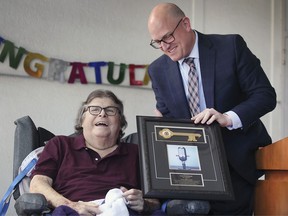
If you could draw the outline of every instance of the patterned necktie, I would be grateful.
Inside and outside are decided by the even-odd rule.
[[[188,99],[189,105],[192,117],[200,113],[200,101],[198,91],[198,76],[194,62],[194,58],[190,57],[189,57],[184,60],[184,61],[190,68],[188,75],[188,94],[189,92]]]

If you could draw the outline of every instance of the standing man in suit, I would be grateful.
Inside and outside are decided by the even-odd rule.
[[[259,176],[255,163],[255,151],[260,147],[270,144],[272,141],[260,119],[264,115],[274,109],[276,105],[276,94],[260,64],[259,60],[249,49],[240,35],[206,35],[192,29],[190,20],[177,5],[169,3],[161,3],[154,7],[148,19],[148,29],[152,40],[150,44],[153,48],[160,49],[164,54],[149,65],[148,71],[157,102],[156,106],[157,110],[163,117],[192,119],[196,124],[210,124],[217,121],[220,125],[226,151],[235,198],[233,201],[210,201],[211,208],[210,214],[219,215],[252,215],[255,184]],[[189,93],[188,83],[190,67],[186,61],[187,56],[194,60],[194,73],[196,69],[198,87],[191,92],[197,96],[196,103],[199,111],[191,111],[188,104],[192,93]]]

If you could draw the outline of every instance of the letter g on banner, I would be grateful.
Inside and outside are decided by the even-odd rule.
[[[32,61],[37,60],[37,59],[46,62],[48,62],[48,58],[40,54],[36,53],[28,53],[24,61],[24,68],[27,73],[31,76],[39,78],[42,77],[43,72],[44,68],[44,66],[43,64],[35,63],[35,65],[34,65],[36,69],[35,71],[32,70],[30,66],[31,66]]]

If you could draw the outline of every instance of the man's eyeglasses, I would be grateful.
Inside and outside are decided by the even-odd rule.
[[[105,107],[95,106],[87,106],[87,108],[90,114],[96,116],[98,116],[102,111],[103,109],[105,113],[108,116],[114,116],[118,113],[120,112],[118,107],[112,106]]]
[[[171,33],[166,35],[160,40],[151,40],[150,44],[153,48],[157,49],[161,48],[161,42],[163,42],[167,44],[168,44],[172,43],[175,39],[174,35],[173,35],[175,31],[183,19],[183,17],[178,23],[174,29]]]

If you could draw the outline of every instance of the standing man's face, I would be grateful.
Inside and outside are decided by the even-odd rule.
[[[152,41],[156,42],[156,45],[160,46],[160,48],[163,52],[165,54],[170,57],[173,61],[177,61],[188,56],[192,49],[194,44],[195,38],[194,32],[191,30],[189,18],[185,17],[181,19],[172,18],[164,19],[153,19],[149,20],[148,24],[148,28]]]

